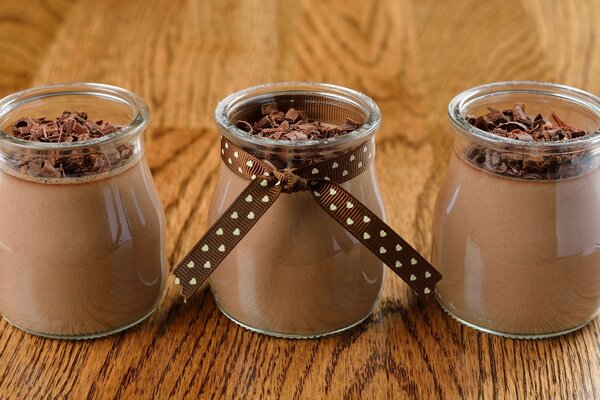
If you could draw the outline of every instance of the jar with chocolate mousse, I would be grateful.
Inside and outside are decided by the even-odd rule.
[[[476,87],[459,94],[449,104],[449,118],[454,131],[454,144],[447,175],[438,196],[434,216],[433,262],[445,277],[436,287],[436,298],[447,312],[464,324],[489,333],[518,338],[540,338],[564,334],[581,328],[598,315],[600,306],[600,99],[592,94],[562,85],[532,82],[499,82]]]
[[[254,87],[232,94],[221,101],[216,110],[216,122],[221,132],[220,151],[221,160],[219,176],[209,212],[210,227],[174,270],[176,284],[180,285],[183,297],[188,299],[208,278],[217,304],[223,313],[241,326],[260,333],[289,338],[311,338],[335,333],[351,328],[366,319],[376,306],[382,288],[385,264],[423,298],[431,293],[441,276],[423,257],[387,225],[375,169],[375,135],[380,125],[380,112],[376,104],[365,95],[343,87],[316,83],[279,83]]]
[[[308,190],[282,194],[210,277],[210,285],[218,305],[222,312],[240,325],[259,332],[288,337],[314,337],[343,330],[358,324],[369,316],[376,305],[382,288],[384,272],[383,263],[334,220],[328,217]],[[224,138],[243,150],[281,170],[298,168],[336,157],[366,142],[370,143],[371,158],[362,171],[340,185],[381,218],[385,218],[374,162],[375,152],[372,140],[380,124],[380,113],[375,103],[362,94],[340,87],[307,83],[303,84],[275,84],[252,88],[233,94],[222,101],[216,109],[216,121]],[[253,133],[241,121],[248,122],[258,129],[257,123],[270,113],[269,105],[285,114],[292,108],[301,114],[289,120],[292,125],[299,121],[317,121],[330,127],[342,127],[348,118],[362,127],[354,131],[355,125],[341,135],[320,140],[316,137],[287,138]],[[209,212],[209,222],[213,224],[249,183],[231,168],[227,158],[221,162],[219,177]]]
[[[143,134],[149,119],[148,107],[138,96],[126,90],[102,84],[74,83],[45,86],[19,92],[0,100],[0,313],[11,324],[29,333],[56,338],[81,339],[102,336],[128,328],[143,320],[155,310],[163,293],[167,271],[164,246],[164,214],[144,155]]]

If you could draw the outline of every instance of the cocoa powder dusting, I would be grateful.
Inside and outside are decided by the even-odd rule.
[[[551,111],[548,120],[538,113],[534,118],[525,113],[526,104],[522,103],[515,103],[511,109],[501,110],[490,107],[488,113],[477,117],[470,115],[466,117],[467,121],[475,127],[491,134],[524,142],[565,142],[587,136],[590,132],[572,126],[563,121],[555,112]],[[541,153],[537,155],[520,153],[502,152],[478,146],[472,146],[466,150],[466,158],[478,167],[500,175],[535,180],[556,180],[578,175],[582,171],[581,158],[581,153],[561,154],[547,154]]]
[[[84,176],[107,172],[121,165],[133,155],[133,148],[129,143],[111,148],[104,148],[100,151],[91,152],[87,149],[73,149],[67,154],[55,152],[56,156],[52,156],[53,151],[49,150],[49,157],[19,155],[11,159],[21,173],[35,177],[52,178],[59,178],[71,176]],[[103,120],[89,120],[86,112],[78,112],[64,111],[61,116],[54,119],[43,118],[21,118],[12,125],[10,133],[17,138],[28,141],[46,143],[80,143],[103,137],[118,131],[123,127]]]

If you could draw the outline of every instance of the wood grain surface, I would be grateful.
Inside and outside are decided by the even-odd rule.
[[[372,96],[382,109],[384,120],[378,139],[377,166],[391,225],[426,255],[430,255],[432,206],[445,172],[451,143],[445,109],[450,98],[461,90],[489,81],[527,79],[560,82],[600,94],[600,2],[591,0],[386,0],[269,1],[265,0],[127,0],[0,0],[0,96],[35,85],[71,81],[99,81],[131,89],[147,100],[154,115],[146,135],[148,159],[166,211],[169,261],[172,266],[202,234],[219,163],[218,136],[212,117],[217,101],[231,92],[259,83],[294,80],[323,81],[351,87]],[[269,338],[240,329],[220,314],[207,290],[184,305],[171,284],[161,306],[148,322],[123,334],[99,340],[75,342],[47,340],[27,335],[0,322],[0,399],[131,399],[135,398],[312,399],[600,399],[600,319],[570,336],[544,341],[520,341],[497,338],[468,329],[447,317],[433,301],[423,305],[393,274],[388,274],[381,304],[368,322],[345,334],[320,340],[298,341]]]

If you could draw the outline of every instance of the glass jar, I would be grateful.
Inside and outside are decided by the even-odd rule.
[[[340,225],[325,213],[308,191],[288,194],[283,193],[212,274],[210,284],[218,306],[224,314],[241,326],[260,333],[293,338],[307,338],[335,333],[357,325],[368,317],[376,305],[381,291],[384,274],[384,264]],[[372,140],[380,124],[380,112],[375,103],[364,95],[346,88],[316,83],[279,83],[250,88],[226,97],[216,108],[216,122],[225,138],[252,155],[267,161],[281,170],[292,169],[332,158],[356,148],[365,141]],[[282,111],[293,107],[307,112],[310,117],[325,123],[342,125],[347,116],[364,124],[354,132],[324,141],[278,141],[250,135],[234,126],[238,120],[253,120],[261,105],[274,101]],[[213,224],[250,182],[232,172],[223,161],[209,212],[209,223]],[[374,163],[365,172],[341,185],[381,218],[385,218]]]
[[[167,272],[164,245],[164,214],[144,155],[143,136],[149,117],[148,106],[136,95],[123,89],[91,82],[45,86],[19,92],[0,100],[0,267],[0,313],[11,324],[27,332],[47,337],[77,339],[98,337],[125,329],[145,319],[157,306],[163,292]],[[88,141],[67,143],[46,143],[21,140],[8,133],[12,125],[21,118],[59,117],[65,110],[86,112],[91,120],[104,120],[123,127],[117,132]],[[82,168],[80,172],[46,173],[45,163],[62,166],[76,162],[84,164],[98,162],[101,167],[93,170]]]
[[[562,85],[531,82],[502,82],[475,87],[456,96],[449,104],[449,116],[455,138],[447,176],[438,196],[434,216],[433,262],[444,276],[436,291],[437,301],[456,319],[474,328],[499,335],[520,338],[538,338],[565,334],[586,325],[600,312],[600,173],[599,164],[600,142],[600,99],[591,94]],[[466,119],[467,115],[481,115],[488,112],[488,108],[509,109],[516,103],[525,103],[527,115],[548,115],[552,110],[570,125],[593,133],[582,138],[559,142],[521,141],[500,137],[475,128]],[[530,173],[517,172],[520,167],[528,165]]]

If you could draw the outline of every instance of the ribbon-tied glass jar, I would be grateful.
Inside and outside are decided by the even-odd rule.
[[[108,85],[89,83],[74,83],[45,86],[19,92],[0,100],[0,314],[12,324],[30,333],[57,338],[92,338],[122,330],[143,320],[157,307],[164,289],[167,272],[164,245],[164,214],[144,154],[143,133],[148,123],[149,111],[144,101],[129,91]],[[15,130],[23,137],[15,137]]]
[[[377,303],[383,283],[384,264],[395,266],[398,273],[422,295],[430,293],[439,275],[416,252],[384,223],[385,215],[375,169],[375,135],[380,125],[380,111],[372,100],[356,91],[331,85],[311,83],[282,83],[254,87],[231,95],[223,100],[216,109],[216,120],[221,132],[221,169],[209,213],[210,229],[176,270],[176,283],[183,285],[183,296],[188,297],[210,274],[210,284],[219,309],[232,320],[249,329],[266,334],[296,338],[316,337],[342,331],[358,324],[370,315]],[[359,128],[349,133],[327,140],[289,141],[269,139],[250,134],[236,127],[237,122],[260,118],[261,106],[274,102],[280,111],[290,109],[303,110],[313,119],[325,124],[341,126],[347,117],[359,123]]]
[[[436,296],[440,304],[461,322],[481,330],[510,337],[536,338],[563,334],[578,329],[593,319],[600,310],[600,99],[592,94],[562,85],[531,82],[500,82],[472,88],[456,96],[449,105],[449,115],[455,138],[447,176],[438,196],[434,217],[433,261],[444,275],[444,280],[437,286]],[[499,114],[499,110],[513,110],[514,121],[499,126],[525,130],[524,124],[532,125],[533,117],[523,118],[523,109],[541,123],[548,114],[556,121],[539,127],[549,139],[532,141],[530,135],[517,132],[517,138],[502,137],[474,127],[472,116]],[[572,139],[548,140],[559,131],[558,127],[575,132]]]

